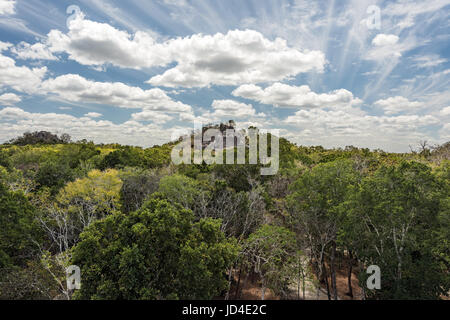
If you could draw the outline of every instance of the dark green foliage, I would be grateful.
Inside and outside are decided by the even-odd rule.
[[[145,163],[145,167],[150,168],[160,168],[169,165],[171,162],[171,152],[172,148],[171,146],[166,144],[167,145],[159,146],[155,146],[144,151]]]
[[[227,165],[216,165],[213,170],[214,173],[217,174],[218,178],[222,179],[226,181],[228,186],[232,188],[238,192],[241,191],[248,191],[252,188],[249,182],[249,178],[262,179],[260,175],[260,167],[257,165],[250,165],[246,164],[238,165],[240,164],[232,165]]]
[[[362,182],[358,192],[353,194],[348,207],[350,215],[350,222],[347,226],[349,233],[354,235],[359,240],[355,242],[357,253],[360,259],[368,264],[375,264],[381,267],[383,280],[381,290],[374,290],[368,293],[372,298],[391,299],[435,299],[449,291],[448,268],[444,268],[432,250],[438,246],[439,239],[435,238],[434,234],[439,231],[439,216],[445,212],[439,199],[440,195],[438,184],[429,167],[423,164],[415,162],[404,162],[394,167],[382,167],[372,176],[365,178]]]
[[[292,262],[298,247],[294,233],[285,228],[271,225],[263,225],[254,233],[250,235],[243,246],[244,260],[247,265],[260,275],[262,284],[262,297],[264,297],[265,288],[270,288],[280,296],[285,297],[289,287],[291,272],[289,266]]]
[[[132,172],[126,175],[122,178],[123,184],[120,193],[121,193],[122,211],[125,213],[131,212],[140,209],[145,200],[153,193],[158,189],[159,184],[160,176],[152,172],[144,171],[135,171],[137,172]]]
[[[40,244],[41,234],[36,222],[33,208],[26,197],[20,192],[11,192],[0,182],[0,268],[11,266],[24,266],[27,260],[31,259],[35,255],[38,248],[36,244]]]
[[[439,229],[435,231],[437,245],[434,249],[437,256],[439,257],[442,264],[445,269],[450,270],[450,161],[444,161],[440,167],[436,171],[436,176],[439,186],[440,200],[441,210],[438,217],[439,223]]]
[[[34,260],[28,263],[26,267],[12,266],[1,269],[0,284],[0,300],[50,300],[57,295],[57,284],[48,272],[42,268],[40,261]]]
[[[2,166],[8,169],[9,168],[11,167],[11,162],[10,157],[6,151],[7,150],[4,150],[0,149],[0,166]]]
[[[52,191],[54,194],[68,182],[73,181],[75,177],[75,173],[70,167],[68,163],[64,162],[57,162],[49,161],[42,164],[38,170],[35,179],[40,187],[49,187]]]
[[[203,162],[202,164],[192,164],[190,165],[182,164],[178,167],[178,171],[179,173],[191,178],[195,179],[200,175],[205,173],[209,173],[214,170],[214,166],[210,165],[207,165],[207,164]]]
[[[144,167],[145,163],[144,151],[140,148],[126,146],[118,150],[112,152],[105,156],[102,162],[100,163],[99,168],[103,170],[110,168],[140,167]]]
[[[75,296],[80,299],[209,299],[219,294],[226,286],[225,272],[237,254],[237,248],[233,241],[225,240],[224,234],[220,230],[220,221],[204,219],[194,224],[192,213],[178,205],[174,205],[163,199],[153,199],[144,205],[142,209],[128,215],[118,214],[110,216],[89,226],[81,236],[81,241],[73,250],[73,264],[80,266],[83,271],[83,287]]]
[[[81,164],[79,163],[85,162],[100,154],[100,150],[98,150],[96,146],[92,143],[73,144],[69,144],[64,146],[58,156],[58,160],[65,163],[72,169],[76,168]]]
[[[166,197],[171,203],[176,204],[181,204],[184,208],[193,210],[195,206],[196,202],[200,196],[202,192],[199,182],[193,179],[183,175],[177,175],[167,176],[163,177],[160,181],[158,191]]]
[[[311,171],[306,172],[291,186],[291,190],[295,192],[291,197],[293,203],[301,206],[305,209],[318,211],[324,214],[333,214],[339,204],[344,201],[349,190],[348,188],[351,184],[355,184],[358,180],[358,173],[354,170],[352,161],[346,160],[341,160],[315,166]]]
[[[279,142],[280,159],[279,157],[280,164],[280,168],[295,168],[297,161],[307,166],[313,165],[312,159],[307,155],[306,155],[304,151],[293,144],[286,139],[280,137]]]
[[[56,135],[49,132],[43,131],[38,132],[31,132],[33,133],[28,132],[24,133],[22,137],[15,138],[8,143],[21,146],[29,145],[42,144],[62,144],[70,142],[70,136],[64,134],[59,137]]]
[[[291,186],[292,194],[287,197],[287,201],[289,214],[288,223],[296,232],[300,243],[305,247],[310,248],[313,266],[318,279],[322,279],[326,271],[325,261],[327,256],[335,257],[338,237],[344,225],[345,216],[340,209],[341,203],[345,201],[351,190],[351,186],[358,182],[358,174],[350,160],[337,160],[337,161],[321,164],[306,172],[296,181]],[[335,262],[334,257],[330,262],[331,273],[335,275]],[[338,292],[334,291],[335,298]]]

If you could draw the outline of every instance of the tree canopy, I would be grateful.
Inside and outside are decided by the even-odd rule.
[[[278,173],[269,177],[260,175],[261,164],[208,164],[176,165],[171,162],[172,143],[146,148],[113,144],[96,144],[86,141],[71,142],[70,137],[43,132],[24,135],[0,147],[0,299],[219,299],[262,298],[297,299],[310,297],[334,299],[443,299],[450,295],[450,161],[447,143],[433,148],[423,143],[423,151],[397,154],[354,147],[327,149],[321,146],[299,146],[281,137]],[[73,292],[66,287],[66,268],[72,264],[81,267],[83,289]],[[380,266],[382,289],[368,289],[366,269],[372,265]],[[234,123],[213,126],[224,131]]]
[[[204,219],[194,223],[192,212],[164,199],[152,199],[139,210],[128,215],[116,214],[94,223],[82,233],[81,240],[73,250],[73,263],[82,267],[85,284],[75,297],[82,299],[210,299],[219,294],[226,286],[225,271],[236,255],[238,248],[234,241],[226,240],[220,229],[220,220]]]

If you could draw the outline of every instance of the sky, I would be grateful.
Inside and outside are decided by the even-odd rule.
[[[265,130],[277,129],[282,136],[300,145],[321,145],[327,148],[353,146],[396,152],[406,152],[420,141],[441,144],[450,140],[450,0],[409,1],[343,0],[315,1],[285,0],[88,0],[74,1],[0,0],[0,144],[29,131],[44,130],[59,134],[68,133],[75,140],[85,139],[100,143],[117,143],[147,147],[166,143],[183,132],[194,128],[194,123],[215,123],[234,120],[241,129],[252,125]]]

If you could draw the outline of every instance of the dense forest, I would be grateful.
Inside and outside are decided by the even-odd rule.
[[[351,147],[332,149],[298,146],[280,137],[280,171],[274,176],[260,176],[260,165],[215,165],[199,164],[174,166],[171,161],[172,143],[145,149],[115,144],[100,145],[87,141],[72,142],[68,135],[57,136],[47,132],[27,133],[0,146],[0,299],[247,299],[252,288],[258,299],[299,299],[316,298],[322,294],[329,299],[447,299],[450,288],[450,143],[432,147],[423,143],[403,154]],[[72,264],[81,268],[81,290],[68,290],[66,283],[66,268]],[[381,289],[367,289],[368,265],[378,265],[381,271]]]

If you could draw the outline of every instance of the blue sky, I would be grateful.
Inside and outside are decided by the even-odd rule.
[[[243,128],[254,125],[264,129],[279,129],[282,136],[302,145],[322,145],[326,147],[344,147],[348,145],[399,152],[406,151],[420,140],[443,144],[450,139],[450,61],[450,0],[408,1],[338,1],[186,0],[118,1],[106,0],[70,1],[0,0],[0,143],[28,131],[47,130],[58,133],[68,132],[73,138],[146,146],[163,143],[199,122],[218,122],[233,119]]]

